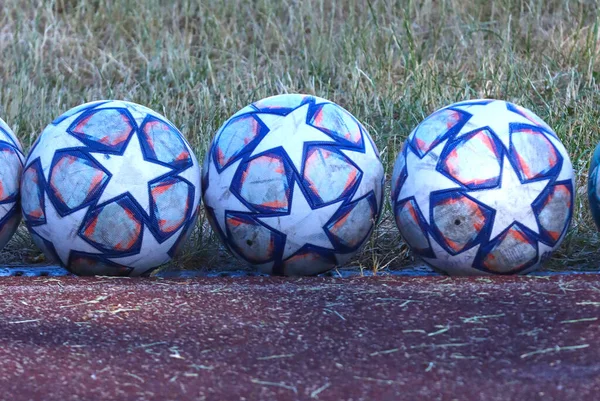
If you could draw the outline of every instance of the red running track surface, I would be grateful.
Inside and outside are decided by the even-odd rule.
[[[210,278],[185,280],[82,278],[8,278],[0,281],[0,400],[22,400],[412,400],[597,400],[600,387],[600,275],[462,279],[438,277],[398,277],[342,279],[322,278]]]

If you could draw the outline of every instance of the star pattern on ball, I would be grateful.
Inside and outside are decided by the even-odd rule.
[[[550,180],[543,180],[526,183],[521,182],[515,170],[506,157],[504,157],[500,186],[494,188],[467,192],[468,195],[489,207],[495,209],[494,221],[492,231],[490,236],[490,240],[497,236],[515,222],[517,222],[539,234],[539,229],[535,214],[531,204],[538,198]]]
[[[542,242],[538,241],[538,263],[542,262],[543,257],[544,259],[545,254],[549,254],[553,252],[554,248],[555,247],[547,245]]]
[[[223,233],[226,233],[226,213],[231,211],[238,212],[251,212],[230,190],[230,185],[236,172],[241,160],[234,163],[219,173],[212,158],[209,162],[208,180],[208,184],[204,194],[205,205],[211,205],[215,206],[222,205],[226,205],[226,207],[222,207],[220,212],[214,208],[216,222]]]
[[[18,151],[17,153],[19,154],[23,152],[22,146],[20,142],[14,135],[12,131],[0,117],[0,141],[5,142],[15,147]]]
[[[68,265],[69,256],[72,251],[77,251],[95,254],[101,253],[79,235],[79,225],[86,215],[89,208],[85,208],[69,214],[63,217],[59,214],[47,194],[45,196],[45,216],[46,220],[45,224],[33,227],[33,230],[42,238],[54,244],[56,253],[64,265]]]
[[[191,183],[194,187],[194,198],[192,210],[195,210],[200,200],[201,194],[201,184],[196,183],[199,172],[199,169],[196,161],[194,157],[194,161],[192,165],[178,174],[178,177],[180,177]]]
[[[170,123],[167,119],[153,110],[145,106],[134,103],[123,101],[113,101],[106,104],[101,105],[98,109],[110,108],[117,108],[126,109],[134,120],[138,127],[142,127],[143,123],[148,116],[153,116],[166,123]]]
[[[259,219],[273,229],[286,234],[286,241],[282,259],[286,259],[308,244],[328,249],[334,249],[334,248],[325,231],[324,227],[327,223],[337,211],[343,202],[341,201],[334,204],[324,206],[313,210],[299,187],[298,183],[295,182],[291,204],[290,213],[286,215],[270,217],[259,217]],[[319,227],[319,230],[308,230],[304,227],[308,224],[312,226]]]
[[[142,268],[135,267],[131,275],[139,275],[150,269],[161,265],[169,261],[172,257],[167,253],[173,246],[179,238],[184,228],[180,228],[177,232],[163,243],[159,243],[147,226],[144,226],[143,236],[140,251],[134,255],[116,258],[110,258],[109,260],[116,263],[128,266],[142,266]],[[140,264],[141,260],[144,262]]]
[[[486,104],[477,104],[456,106],[455,108],[466,112],[472,115],[457,135],[457,138],[469,132],[488,127],[501,141],[507,150],[510,146],[510,124],[517,123],[519,124],[534,125],[531,121],[520,114],[510,110],[507,107],[507,103],[503,101],[493,101]]]
[[[397,200],[399,202],[409,198],[414,197],[416,203],[425,219],[428,224],[430,223],[430,201],[431,193],[441,190],[452,189],[459,189],[462,187],[435,169],[438,162],[439,156],[444,148],[446,141],[444,141],[429,152],[421,159],[408,147],[406,159],[407,176],[405,181],[401,187]],[[421,184],[428,183],[426,187]]]
[[[135,104],[127,102],[124,105],[127,110],[128,110],[138,126],[141,127],[144,121],[148,114],[154,115],[154,113],[149,109],[140,105]]]
[[[561,169],[555,181],[573,180],[573,186],[575,186],[575,183],[573,179],[573,168],[572,163],[569,157],[562,157],[562,162]],[[558,149],[563,149],[562,152],[566,153],[564,146],[559,139],[551,135],[546,135],[546,138]]]
[[[29,157],[29,161],[28,166],[32,164],[35,160],[39,158],[43,173],[46,180],[49,179],[50,170],[53,158],[56,152],[62,149],[73,148],[83,148],[87,146],[74,136],[55,127],[51,127],[49,131],[45,131],[39,138],[37,143],[32,151],[32,154],[37,157],[33,158]],[[49,148],[55,149],[55,152],[46,152],[42,150]],[[38,148],[41,152],[37,152]]]
[[[285,116],[274,114],[260,113],[254,114],[268,127],[269,132],[263,137],[250,156],[254,156],[274,148],[282,147],[299,173],[301,172],[303,163],[304,144],[310,142],[334,142],[336,141],[320,130],[307,124],[310,103],[299,107]]]
[[[467,250],[455,255],[449,253],[431,237],[429,243],[430,241],[431,248],[435,256],[435,258],[422,257],[425,261],[446,271],[451,271],[455,275],[473,275],[482,274],[484,273],[471,267],[481,245],[474,246]]]
[[[9,203],[0,204],[0,221],[5,218],[8,213],[13,209],[16,203],[17,202],[7,202]]]
[[[145,160],[140,143],[139,139],[137,134],[133,134],[129,142],[121,155],[117,155],[102,153],[90,153],[98,163],[112,174],[98,202],[100,204],[128,192],[135,199],[148,215],[150,214],[150,203],[149,182],[172,171],[173,169],[160,164]]]
[[[379,208],[381,204],[382,190],[382,179],[384,172],[382,164],[380,163],[375,151],[374,146],[369,139],[365,137],[363,141],[365,145],[364,153],[359,151],[343,150],[341,151],[352,160],[359,168],[362,174],[360,184],[352,198],[351,201],[358,199],[374,190],[377,207]]]

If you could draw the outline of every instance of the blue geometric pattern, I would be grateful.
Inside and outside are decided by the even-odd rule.
[[[110,178],[110,173],[106,172],[95,160],[88,158],[87,155],[79,150],[73,150],[69,151],[57,151],[51,168],[48,195],[62,214],[67,214],[93,204],[96,200],[96,198]],[[80,191],[73,191],[71,187],[82,188]]]
[[[381,213],[383,171],[377,151],[364,127],[349,113],[334,103],[312,96],[295,94],[276,96],[258,101],[242,109],[228,120],[218,132],[204,161],[203,180],[203,196],[209,222],[229,250],[243,261],[269,273],[294,275],[315,274],[332,268],[358,251],[367,239]]]
[[[107,151],[121,152],[132,134],[137,128],[135,122],[130,114],[128,110],[116,108],[98,108],[91,110],[85,110],[71,125],[67,130],[67,132],[92,148]]]
[[[392,179],[392,202],[397,224],[403,236],[416,254],[422,256],[428,264],[452,274],[510,274],[527,272],[537,267],[550,252],[558,246],[566,234],[573,213],[574,185],[572,166],[566,150],[551,128],[531,111],[504,101],[476,100],[452,104],[434,113],[422,122],[410,135],[397,159]],[[590,175],[590,199],[596,198],[596,215],[600,219],[600,197],[591,183],[597,181],[597,175]]]
[[[588,179],[588,197],[590,210],[595,223],[600,231],[600,174],[599,170],[600,160],[600,142],[596,147],[592,156],[590,163]]]
[[[22,187],[23,213],[27,226],[45,252],[76,274],[138,275],[147,273],[170,259],[189,237],[194,225],[200,200],[200,171],[192,150],[179,131],[167,120],[145,107],[122,101],[99,101],[75,107],[53,121],[42,133],[34,145],[25,164]]]
[[[4,121],[0,119],[0,249],[2,249],[10,239],[18,227],[21,217],[19,212],[20,194],[20,182],[23,169],[23,162],[24,158],[21,145],[17,138],[9,127]]]
[[[26,222],[33,224],[43,224],[46,222],[45,215],[45,204],[44,189],[46,184],[39,161],[32,163],[24,170],[22,179],[21,192],[27,194],[22,199],[21,205],[23,214],[25,217]]]

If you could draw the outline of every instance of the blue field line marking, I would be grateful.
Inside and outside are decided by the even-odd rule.
[[[33,277],[41,277],[46,276],[50,277],[65,276],[73,275],[65,269],[59,266],[5,266],[0,268],[0,277],[18,276]]]

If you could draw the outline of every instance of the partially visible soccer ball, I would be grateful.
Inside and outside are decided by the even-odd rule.
[[[383,184],[383,169],[377,150],[365,128],[349,113],[339,106],[324,99],[305,95],[296,94],[270,97],[245,107],[228,120],[217,133],[205,160],[203,183],[203,196],[209,220],[213,228],[233,254],[264,272],[282,275],[311,275],[321,273],[345,262],[360,249],[369,236],[381,211]]]
[[[21,215],[19,209],[20,196],[19,195],[20,180],[24,161],[24,157],[21,145],[18,139],[6,123],[0,118],[0,250],[4,247],[14,234],[18,226],[21,219]]]
[[[590,209],[595,223],[598,229],[600,230],[600,176],[599,172],[600,158],[600,144],[598,144],[595,149],[590,164],[588,178],[588,197]]]
[[[174,125],[159,114],[143,106],[123,101],[100,101],[85,104],[67,111],[46,127],[34,145],[26,161],[22,179],[22,208],[25,221],[35,241],[49,258],[58,260],[74,273],[85,275],[138,275],[146,273],[169,260],[187,238],[196,220],[200,197],[200,170],[196,159],[188,143]]]
[[[416,127],[405,143],[395,165],[392,184],[392,201],[396,222],[402,235],[415,254],[422,257],[428,264],[454,275],[499,274],[527,273],[533,270],[557,248],[566,234],[572,216],[575,185],[571,161],[564,147],[552,129],[531,111],[505,101],[493,100],[474,100],[451,105],[435,112]]]

